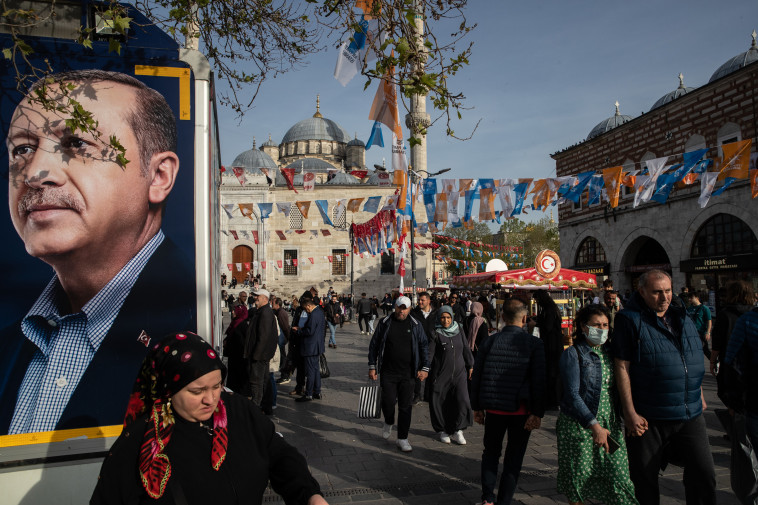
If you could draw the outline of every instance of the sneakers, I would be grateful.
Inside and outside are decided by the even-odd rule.
[[[459,445],[464,445],[467,443],[465,439],[461,430],[458,430],[450,436],[448,440],[452,440],[454,442]]]
[[[275,381],[278,384],[286,384],[292,381],[291,380],[289,377],[281,377]]]
[[[382,437],[386,440],[390,438],[392,430],[393,425],[389,424],[384,424],[384,425],[382,433]]]
[[[313,400],[313,397],[309,396],[301,396],[294,401],[299,402],[308,402]]]
[[[412,451],[412,447],[408,441],[408,439],[398,439],[396,443],[398,449],[404,452],[410,452]]]
[[[319,393],[314,393],[312,397],[313,397],[314,400],[320,400],[322,399],[322,395]]]
[[[439,433],[439,439],[442,443],[449,444],[451,443],[451,440],[450,435],[443,431]]]
[[[364,331],[359,332],[362,334],[360,335],[364,335],[367,333]]]

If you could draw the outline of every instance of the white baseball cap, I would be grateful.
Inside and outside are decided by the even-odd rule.
[[[262,289],[253,290],[253,294],[257,296],[264,296],[270,299],[270,293],[268,290],[260,288]]]
[[[396,300],[395,305],[397,307],[402,305],[406,308],[410,308],[411,306],[411,301],[408,297],[404,296],[401,296]]]

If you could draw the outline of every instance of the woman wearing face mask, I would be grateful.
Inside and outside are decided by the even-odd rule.
[[[613,361],[607,341],[609,326],[607,309],[601,305],[593,304],[584,307],[576,314],[574,344],[563,353],[560,360],[560,374],[563,386],[563,395],[560,402],[560,413],[556,425],[558,448],[558,491],[565,494],[570,504],[582,504],[588,499],[599,500],[609,505],[638,504],[629,474],[627,454],[619,412],[614,377]]]

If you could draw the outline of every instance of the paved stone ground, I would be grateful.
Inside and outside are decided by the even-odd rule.
[[[413,447],[412,453],[402,453],[395,447],[396,431],[388,442],[381,438],[382,420],[360,420],[356,416],[359,387],[367,383],[367,353],[369,336],[360,335],[356,324],[347,323],[337,334],[338,349],[326,349],[332,377],[322,380],[324,400],[297,404],[288,392],[294,388],[294,382],[279,386],[279,401],[273,420],[284,437],[303,452],[329,503],[362,503],[367,505],[480,503],[480,461],[482,446],[483,427],[475,424],[464,432],[469,444],[463,446],[443,444],[437,440],[430,424],[428,404],[415,405],[409,440]],[[525,505],[568,503],[556,490],[557,456],[555,425],[557,412],[549,412],[543,420],[542,428],[532,433],[514,503]],[[715,392],[715,380],[707,373],[704,386],[709,407],[705,415],[717,473],[718,500],[721,505],[739,504],[729,485],[729,448],[712,408],[723,407]],[[662,504],[685,504],[681,468],[670,466],[660,479]],[[281,498],[269,491],[264,498],[264,503],[279,503]]]

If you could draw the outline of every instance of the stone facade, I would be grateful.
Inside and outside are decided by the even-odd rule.
[[[612,279],[617,290],[631,289],[638,274],[655,264],[666,267],[672,273],[675,289],[693,282],[693,277],[681,269],[682,263],[693,259],[693,242],[706,223],[723,213],[730,223],[736,218],[735,225],[751,231],[753,243],[758,235],[758,201],[752,200],[749,181],[738,181],[718,197],[713,197],[704,209],[699,207],[700,181],[692,185],[674,189],[666,204],[651,202],[633,208],[633,192],[623,189],[618,208],[612,209],[604,204],[587,207],[585,193],[579,207],[570,202],[559,205],[559,224],[562,263],[568,267],[581,268],[580,262],[590,260],[585,269],[595,268]],[[681,162],[682,153],[708,147],[707,156],[718,166],[722,144],[753,138],[752,153],[756,151],[758,92],[758,64],[750,64],[598,136],[554,154],[557,176],[564,176],[621,165],[625,171],[644,168],[644,161],[668,155],[670,164]],[[745,244],[724,247],[725,254],[754,254],[750,239],[745,239]],[[755,283],[754,267],[730,273],[729,278],[747,278]],[[695,288],[717,289],[723,283],[697,278]],[[589,253],[585,240],[594,241],[594,255]],[[727,231],[724,240],[731,240]]]

